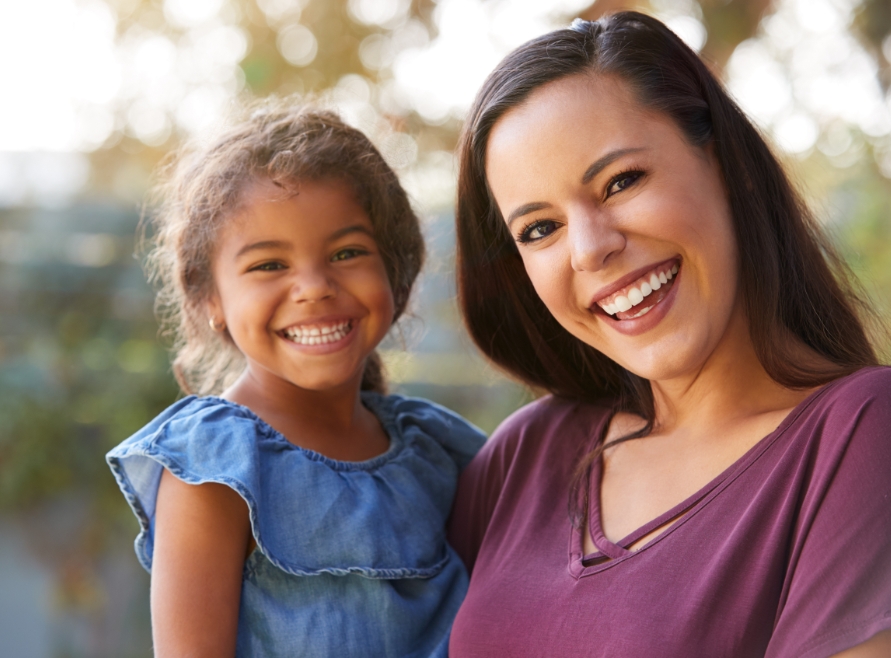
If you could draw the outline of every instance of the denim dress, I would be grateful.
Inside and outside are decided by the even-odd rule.
[[[339,462],[296,446],[246,408],[216,397],[188,397],[176,403],[106,455],[114,476],[141,525],[134,547],[141,564],[151,572],[156,498],[163,468],[186,483],[221,483],[234,489],[247,503],[256,548],[244,564],[236,656],[446,656],[451,623],[467,589],[468,579],[463,563],[446,541],[444,527],[454,496],[458,474],[485,441],[478,429],[448,410],[424,400],[362,392],[362,403],[376,415],[391,439],[386,453],[365,462]]]

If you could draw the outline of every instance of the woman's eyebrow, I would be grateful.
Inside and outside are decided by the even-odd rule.
[[[586,185],[607,166],[616,160],[631,153],[639,152],[645,150],[643,147],[635,147],[615,150],[608,153],[597,160],[587,168],[581,179],[582,184]]]
[[[645,150],[645,147],[634,147],[614,150],[601,157],[588,167],[582,177],[581,181],[583,185],[587,185],[590,181],[606,167],[617,159],[629,154],[639,152]],[[520,206],[510,213],[506,221],[509,227],[515,219],[535,211],[551,207],[550,204],[542,202],[532,202]]]
[[[551,207],[550,204],[542,202],[532,202],[520,206],[510,213],[506,221],[508,228],[514,220],[524,215],[543,209]]]

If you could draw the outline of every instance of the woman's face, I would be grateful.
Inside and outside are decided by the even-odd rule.
[[[540,87],[521,105],[507,112],[495,125],[488,141],[486,172],[493,195],[515,241],[535,290],[553,315],[570,333],[639,376],[655,381],[696,374],[720,346],[733,349],[740,340],[748,340],[738,292],[738,262],[730,210],[721,172],[711,149],[691,146],[670,118],[641,107],[623,83],[605,76],[576,75]]]

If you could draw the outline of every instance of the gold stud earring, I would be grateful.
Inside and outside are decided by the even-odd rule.
[[[221,322],[218,326],[214,317],[209,317],[209,325],[213,332],[220,332],[225,329],[225,323]]]

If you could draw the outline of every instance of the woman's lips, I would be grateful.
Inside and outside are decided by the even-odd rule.
[[[592,304],[601,308],[604,312],[620,321],[638,318],[644,315],[666,297],[674,282],[674,277],[679,270],[679,262],[676,258],[658,265],[643,273],[632,282],[598,299]]]

